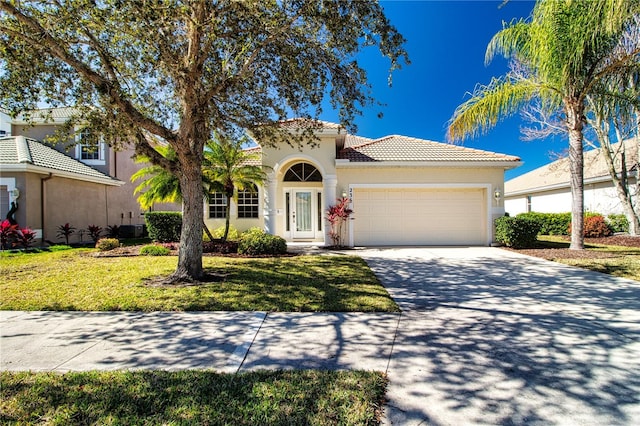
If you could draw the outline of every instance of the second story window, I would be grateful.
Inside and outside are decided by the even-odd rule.
[[[104,143],[100,141],[98,137],[89,130],[85,129],[77,135],[76,140],[78,143],[76,146],[76,158],[88,164],[105,164],[105,150]]]

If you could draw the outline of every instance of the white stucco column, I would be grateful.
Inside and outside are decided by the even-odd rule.
[[[263,212],[264,216],[264,221],[265,231],[274,235],[276,234],[276,218],[277,214],[276,201],[277,183],[275,173],[271,172],[268,176]]]
[[[337,182],[337,175],[326,175],[323,179],[324,208],[323,214],[324,226],[324,237],[325,245],[331,245],[331,238],[329,234],[331,228],[325,218],[326,216],[326,211],[330,206],[335,204],[337,196],[336,194]]]

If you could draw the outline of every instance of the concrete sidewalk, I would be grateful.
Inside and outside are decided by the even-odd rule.
[[[213,369],[220,372],[233,373],[240,371],[260,369],[358,369],[386,371],[391,356],[393,341],[400,317],[399,313],[277,313],[255,312],[190,312],[132,313],[110,312],[28,312],[0,311],[0,370],[70,371],[137,369]]]

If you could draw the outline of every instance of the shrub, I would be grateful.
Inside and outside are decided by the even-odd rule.
[[[152,244],[144,246],[140,249],[140,255],[153,256],[165,256],[170,254],[170,249],[161,245]]]
[[[610,214],[606,219],[609,226],[612,232],[616,233],[625,232],[629,232],[629,222],[627,218],[624,214]]]
[[[518,248],[525,248],[534,247],[537,237],[540,230],[540,223],[534,219],[524,217],[510,217],[504,216],[495,220],[496,230],[496,240],[504,244],[509,247]]]
[[[584,216],[583,231],[583,236],[589,238],[598,238],[610,236],[613,233],[602,215],[587,212]],[[571,225],[570,223],[568,230],[569,233],[571,233]]]
[[[0,249],[9,249],[14,245],[17,234],[18,228],[18,224],[14,225],[10,223],[10,221],[6,219],[0,223]]]
[[[239,239],[240,234],[236,228],[232,225],[230,225],[227,240],[233,240],[235,241]],[[219,227],[212,232],[213,237],[217,239],[221,239],[223,237],[225,229],[225,225]]]
[[[515,217],[528,219],[536,221],[540,227],[539,235],[568,235],[568,228],[571,221],[571,213],[549,213],[529,212],[519,214]]]
[[[599,215],[593,216],[585,217],[584,222],[584,237],[590,237],[595,238],[606,237],[612,235],[612,232],[608,225],[603,216]]]
[[[285,254],[287,250],[286,242],[283,238],[269,234],[258,228],[252,228],[241,235],[238,245],[238,253],[252,255],[270,255]]]
[[[100,251],[108,251],[120,247],[120,242],[118,239],[114,238],[103,238],[98,240],[95,247]]]
[[[35,231],[28,228],[17,229],[16,236],[17,244],[19,244],[23,249],[27,250],[35,239],[36,235]]]
[[[353,210],[348,207],[350,201],[349,198],[344,197],[337,199],[337,204],[330,206],[327,211],[327,220],[330,225],[330,230],[329,234],[332,240],[334,246],[339,248],[343,246],[343,232],[344,224],[349,220]]]
[[[182,214],[178,212],[149,212],[145,214],[145,219],[149,236],[153,240],[159,242],[176,242],[180,240],[180,236],[182,224]]]

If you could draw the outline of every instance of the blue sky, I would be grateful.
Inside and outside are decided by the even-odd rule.
[[[497,57],[489,66],[485,66],[484,56],[488,42],[502,27],[503,21],[509,22],[516,18],[527,18],[535,2],[511,0],[501,7],[503,1],[433,1],[383,0],[381,3],[389,19],[407,40],[406,48],[412,63],[393,73],[393,85],[389,89],[387,81],[389,63],[376,51],[365,51],[358,59],[367,72],[373,88],[373,95],[387,106],[367,108],[355,121],[360,136],[376,138],[392,134],[397,134],[444,142],[447,123],[457,106],[465,100],[477,84],[487,84],[493,76],[503,75],[507,70],[507,61]],[[524,123],[518,114],[503,121],[485,135],[463,141],[463,146],[519,156],[525,164],[508,172],[504,175],[509,179],[547,163],[566,149],[568,142],[563,138],[526,142],[521,139],[520,127]],[[320,118],[329,121],[338,122],[337,113],[326,110]],[[377,117],[378,112],[384,113],[382,118]]]

